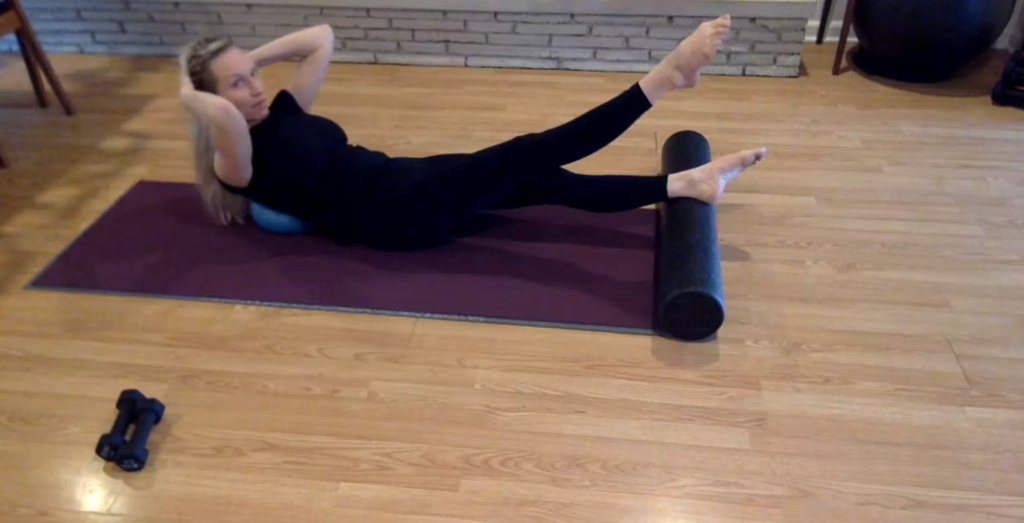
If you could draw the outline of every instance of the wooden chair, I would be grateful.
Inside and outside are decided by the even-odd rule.
[[[0,38],[14,32],[38,102],[41,108],[46,108],[50,105],[45,88],[40,75],[40,68],[67,115],[75,115],[75,110],[38,39],[21,5],[20,0],[0,0]],[[6,167],[2,157],[0,156],[0,168]]]
[[[833,67],[833,75],[838,75],[840,71],[844,57],[845,50],[853,20],[853,16],[857,0],[848,0],[847,7],[844,17],[836,55]],[[831,13],[834,0],[825,0],[822,13],[822,17],[816,41],[818,45],[822,44],[831,21]]]

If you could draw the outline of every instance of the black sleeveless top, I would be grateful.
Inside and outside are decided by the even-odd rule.
[[[361,208],[373,201],[372,195],[379,191],[379,182],[391,169],[393,160],[385,154],[349,144],[347,135],[340,126],[328,119],[306,113],[288,90],[282,90],[270,105],[268,117],[250,129],[253,151],[252,165],[253,171],[249,185],[241,189],[221,183],[231,192],[304,221],[320,232],[339,238],[347,236],[346,230],[356,227]]]

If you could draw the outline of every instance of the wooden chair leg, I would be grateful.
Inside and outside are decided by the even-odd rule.
[[[22,27],[19,31],[26,45],[42,69],[43,73],[67,115],[74,115],[75,110],[47,56],[39,42],[33,29],[18,0],[9,0],[12,6],[19,16],[22,22]]]
[[[33,53],[27,45],[22,30],[18,30],[15,34],[22,55],[36,96],[40,107],[47,108],[49,105],[48,97],[41,78],[37,62]]]
[[[834,0],[825,0],[823,7],[822,15],[817,37],[816,42],[817,45],[821,45],[823,42],[831,22],[831,17]]]
[[[845,13],[836,56],[833,68],[833,74],[834,76],[839,74],[845,54],[846,46],[853,20],[856,0],[848,0],[847,8]]]
[[[0,168],[5,168],[7,167],[2,156],[2,154],[0,154]]]

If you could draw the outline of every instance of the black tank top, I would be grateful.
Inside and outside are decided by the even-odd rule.
[[[271,208],[301,219],[320,231],[338,238],[346,237],[345,230],[354,228],[361,208],[374,200],[373,195],[380,190],[379,182],[391,169],[392,159],[385,154],[349,144],[347,135],[340,126],[328,119],[306,113],[288,90],[282,90],[270,105],[268,118],[249,129],[253,147],[252,176],[248,187],[240,188],[224,185],[228,190]]]

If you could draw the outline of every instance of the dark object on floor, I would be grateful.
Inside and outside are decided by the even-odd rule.
[[[652,334],[654,286],[656,211],[643,210],[614,214],[595,214],[559,207],[536,207],[487,215],[478,225],[483,232],[428,252],[392,253],[339,245],[315,236],[286,236],[267,233],[254,225],[224,228],[208,220],[193,184],[142,182],[134,186],[35,279],[31,287],[375,313],[421,317],[536,325],[645,334]]]
[[[128,427],[133,422],[137,406],[146,400],[145,396],[138,390],[130,389],[121,392],[116,404],[119,412],[109,433],[101,435],[96,448],[96,454],[107,461],[112,461],[121,447],[125,444],[125,440]]]
[[[992,93],[992,99],[995,104],[1003,106],[1011,106],[1024,109],[1024,46],[1011,56],[1004,69],[1002,77],[995,86]]]
[[[131,439],[118,450],[114,460],[118,467],[128,472],[141,471],[146,465],[149,454],[146,445],[153,428],[157,424],[159,424],[165,411],[165,406],[158,400],[154,398],[149,398],[137,403],[135,410],[135,426]]]
[[[1017,0],[858,0],[854,12],[854,28],[860,43],[853,57],[854,63],[866,73],[900,81],[919,83],[939,82],[952,78],[958,69],[980,56],[996,41],[1009,22]]]
[[[659,219],[655,317],[657,331],[661,334],[689,341],[703,340],[715,334],[724,322],[725,314],[715,207],[694,199],[675,200],[661,205]],[[675,134],[666,141],[662,153],[662,172],[668,174],[692,169],[711,161],[710,145],[704,137],[694,132],[686,131]]]

